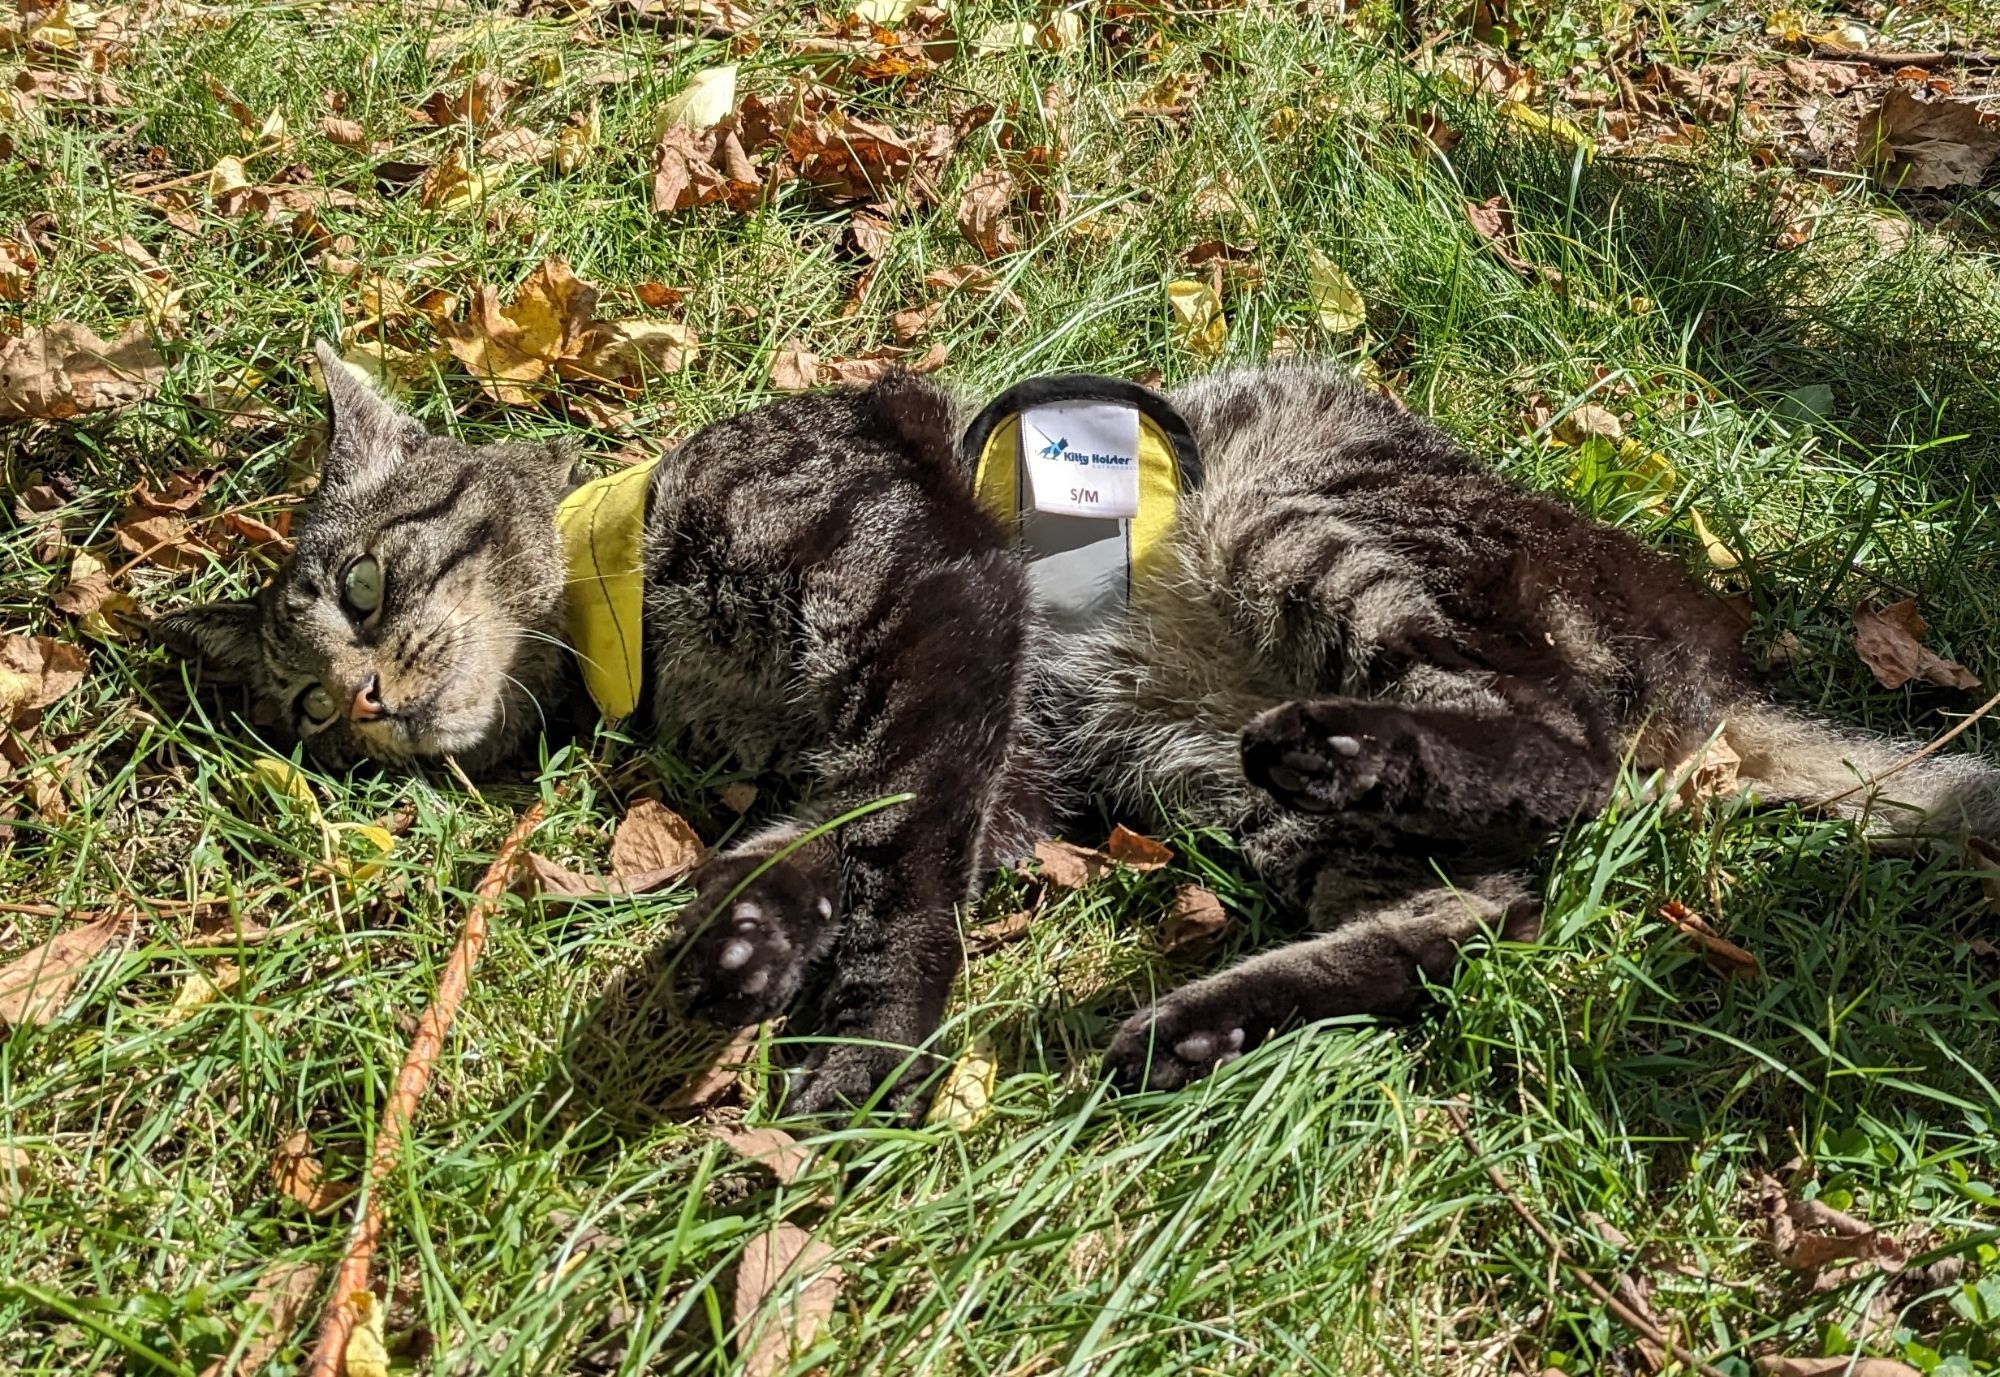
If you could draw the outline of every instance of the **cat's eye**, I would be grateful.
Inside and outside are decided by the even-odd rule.
[[[321,723],[331,719],[337,707],[332,696],[322,685],[314,684],[305,691],[300,700],[300,706],[307,718],[316,723]]]
[[[349,610],[364,616],[372,614],[380,607],[383,594],[383,574],[380,564],[374,557],[365,555],[351,562],[344,573],[342,583],[342,600]]]

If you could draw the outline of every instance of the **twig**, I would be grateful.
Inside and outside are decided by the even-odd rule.
[[[369,1288],[372,1259],[384,1227],[380,1188],[397,1166],[403,1137],[434,1070],[447,1033],[467,990],[471,971],[487,938],[488,921],[509,885],[518,858],[529,836],[542,820],[543,806],[539,801],[520,816],[478,885],[432,1000],[421,1019],[380,1120],[370,1164],[368,1188],[336,1275],[328,1309],[306,1371],[309,1377],[340,1377],[357,1314],[351,1298]]]
[[[1557,1240],[1524,1203],[1501,1172],[1486,1157],[1470,1127],[1460,1103],[1448,1103],[1443,1108],[1475,1161],[1481,1165],[1492,1184],[1508,1201],[1515,1211],[1547,1248],[1553,1262],[1567,1268],[1571,1275],[1615,1318],[1639,1336],[1661,1347],[1682,1363],[1708,1377],[1729,1377],[1723,1370],[1701,1360],[1661,1331],[1656,1325],[1602,1286],[1592,1275],[1568,1259]]]
[[[1806,805],[1807,809],[1815,811],[1845,800],[1856,793],[1873,786],[1935,753],[2000,705],[2000,693],[1996,693],[1972,713],[1922,747],[1875,775],[1860,781],[1845,791]]]
[[[1964,50],[1941,52],[1878,52],[1842,50],[1816,45],[1812,49],[1812,55],[1818,59],[1843,62],[1861,63],[1891,70],[1907,67],[1930,69],[1957,64],[1973,67],[2000,66],[2000,52],[1977,50]]]

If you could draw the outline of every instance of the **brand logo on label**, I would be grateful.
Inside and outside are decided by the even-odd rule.
[[[1069,441],[1065,436],[1054,440],[1043,448],[1041,452],[1041,457],[1048,459],[1060,458],[1064,456],[1069,446]]]

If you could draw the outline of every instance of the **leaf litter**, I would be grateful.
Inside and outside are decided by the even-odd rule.
[[[1913,597],[1883,607],[1867,601],[1855,609],[1853,642],[1857,653],[1884,688],[1897,689],[1915,680],[1961,691],[1979,687],[1980,680],[1963,666],[1940,657],[1920,643],[1928,628]]]

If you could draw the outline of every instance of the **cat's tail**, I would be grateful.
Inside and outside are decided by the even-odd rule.
[[[1744,699],[1726,710],[1726,741],[1741,759],[1737,776],[1762,799],[1824,810],[1861,820],[1871,831],[1898,834],[1925,832],[2000,837],[2000,767],[1961,752],[1942,752],[1911,761],[1923,744],[1896,740],[1842,728],[1766,702]]]

